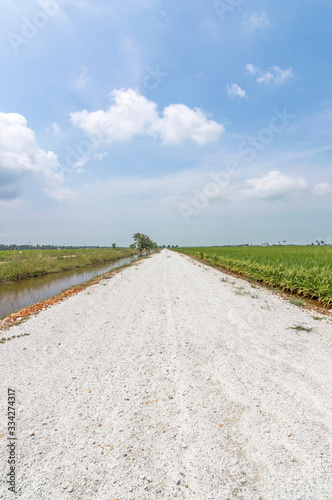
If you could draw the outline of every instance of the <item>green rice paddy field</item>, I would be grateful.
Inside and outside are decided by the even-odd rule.
[[[277,246],[273,247],[206,247],[178,248],[177,251],[202,259],[211,264],[242,275],[270,286],[277,287],[282,290],[294,293],[305,298],[316,299],[325,306],[332,306],[332,246]]]

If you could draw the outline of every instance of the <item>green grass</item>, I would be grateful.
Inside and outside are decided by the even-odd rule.
[[[261,306],[261,309],[271,311],[271,308],[267,301],[265,301],[266,306],[265,304],[265,306]]]
[[[300,331],[304,331],[308,333],[309,333],[314,329],[307,327],[302,326],[304,325],[295,325],[293,326],[288,328],[288,329],[292,329],[298,331],[296,332]]]
[[[318,299],[324,306],[332,306],[332,246],[277,246],[275,247],[211,247],[179,248],[174,250],[202,259],[211,264],[239,274],[243,276],[284,291],[295,293],[303,298]]]
[[[25,334],[10,336],[12,337],[4,337],[0,338],[0,344],[2,344],[15,338],[19,338],[22,337],[31,335],[28,333],[23,333]]]
[[[289,301],[291,302],[290,303],[299,307],[303,307],[305,304],[305,302],[303,300],[299,299],[293,299]]]
[[[0,251],[0,282],[16,281],[21,279],[54,273],[95,264],[100,264],[131,256],[135,253],[133,249],[100,249],[46,250],[24,250],[20,254],[18,250]]]

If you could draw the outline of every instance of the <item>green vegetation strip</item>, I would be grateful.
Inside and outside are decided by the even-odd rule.
[[[325,306],[332,306],[332,246],[278,246],[274,247],[209,247],[179,248],[174,250],[202,259],[211,264],[253,279],[270,286],[277,287],[285,291],[295,293],[303,297],[318,300]]]
[[[129,249],[119,249],[97,248],[95,249],[74,249],[70,250],[66,249],[54,250],[25,250],[21,251],[15,250],[8,250],[0,251],[0,282],[14,281],[26,278],[44,275],[86,266],[96,264],[101,264],[132,256],[135,250]]]

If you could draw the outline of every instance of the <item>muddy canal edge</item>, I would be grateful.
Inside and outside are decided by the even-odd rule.
[[[139,264],[142,259],[149,258],[151,255],[139,257],[137,260],[129,264],[125,264],[103,274],[97,277],[77,285],[70,287],[65,291],[52,297],[29,306],[7,316],[0,321],[0,333],[7,330],[11,327],[20,324],[33,315],[35,315],[55,304],[61,302],[68,297],[75,295],[93,285],[98,284],[103,280],[112,278],[114,275],[128,267]]]

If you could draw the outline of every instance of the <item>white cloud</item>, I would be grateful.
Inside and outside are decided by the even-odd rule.
[[[72,89],[76,91],[81,91],[85,89],[88,85],[89,83],[90,77],[88,74],[88,69],[86,66],[82,66],[79,71],[78,73],[73,79],[71,86]]]
[[[234,83],[230,85],[232,86],[227,85],[227,94],[229,98],[229,99],[233,99],[237,97],[243,98],[247,98],[246,91],[243,90],[240,86],[235,83]]]
[[[59,186],[64,181],[63,176],[59,170],[59,166],[57,155],[52,151],[44,151],[36,141],[35,134],[27,125],[27,121],[24,116],[16,113],[4,113],[0,112],[0,183],[1,185],[0,198],[5,199],[15,199],[20,195],[26,183],[32,181],[45,184],[51,187]]]
[[[84,170],[82,167],[90,160],[90,156],[81,156],[72,166],[72,170],[76,173],[84,172]]]
[[[61,135],[62,133],[61,128],[58,124],[54,122],[53,124],[52,122],[52,130],[54,135]]]
[[[245,66],[246,71],[250,76],[255,76],[260,75],[255,79],[259,84],[263,83],[267,84],[272,83],[279,85],[284,84],[288,80],[294,76],[293,68],[283,69],[279,68],[278,66],[274,66],[270,68],[265,72],[254,66],[254,65],[250,63]]]
[[[283,70],[277,66],[272,67],[273,75],[273,82],[278,85],[280,85],[284,83],[289,79],[293,77],[294,75],[292,68],[290,68]]]
[[[255,80],[259,83],[266,83],[266,84],[270,83],[273,79],[273,74],[269,71],[265,73],[260,77],[256,79],[258,80]]]
[[[152,102],[134,90],[131,89],[127,90],[114,90],[110,95],[114,102],[106,111],[102,110],[91,112],[84,110],[80,112],[70,113],[72,123],[80,128],[92,137],[95,143],[128,141],[138,135],[153,135],[154,131],[153,127],[158,123],[158,115],[155,103]]]
[[[194,142],[201,146],[218,140],[224,131],[224,126],[212,120],[208,120],[203,111],[197,108],[193,110],[182,104],[174,104],[165,108],[163,112],[163,118],[160,119],[156,128],[157,134],[161,136],[164,143],[179,145],[186,140]]]
[[[56,123],[54,121],[51,125],[51,127],[46,127],[45,131],[53,133],[55,136],[59,136],[62,135],[62,131],[60,126]]]
[[[47,152],[40,148],[35,138],[35,134],[31,129],[27,127],[27,121],[24,116],[14,113],[4,113],[0,112],[0,160],[1,170],[13,174],[21,174],[25,172],[29,172],[41,174],[49,181],[57,181],[61,179],[61,175],[57,171],[58,163],[56,154],[51,151]]]
[[[253,64],[249,63],[247,64],[246,64],[245,68],[247,72],[251,75],[253,75],[257,74],[258,71],[259,73],[259,69],[254,66]]]
[[[322,196],[331,195],[332,193],[332,184],[329,182],[321,182],[323,183],[318,183],[318,184],[314,186],[314,190],[313,191],[315,196]]]
[[[270,22],[266,12],[263,12],[259,13],[255,13],[250,16],[248,20],[247,18],[246,24],[249,28],[252,31],[263,30],[270,26]]]
[[[246,181],[248,187],[245,191],[245,195],[250,198],[259,199],[269,199],[274,200],[292,197],[304,192],[308,189],[308,183],[303,177],[295,178],[287,176],[278,171],[272,171],[262,177],[250,179]]]
[[[203,111],[197,108],[192,109],[182,104],[173,104],[167,107],[159,114],[156,103],[149,100],[134,89],[113,90],[110,96],[113,102],[106,111],[102,110],[91,112],[85,111],[70,113],[72,123],[88,134],[93,138],[95,145],[99,145],[108,142],[121,142],[128,141],[137,136],[143,136],[160,137],[165,144],[179,145],[186,141],[192,141],[200,146],[219,139],[224,130],[224,126],[208,119]]]
[[[108,155],[108,152],[103,152],[105,153],[95,153],[94,155],[95,159],[98,159],[96,160],[101,161],[104,157]]]

